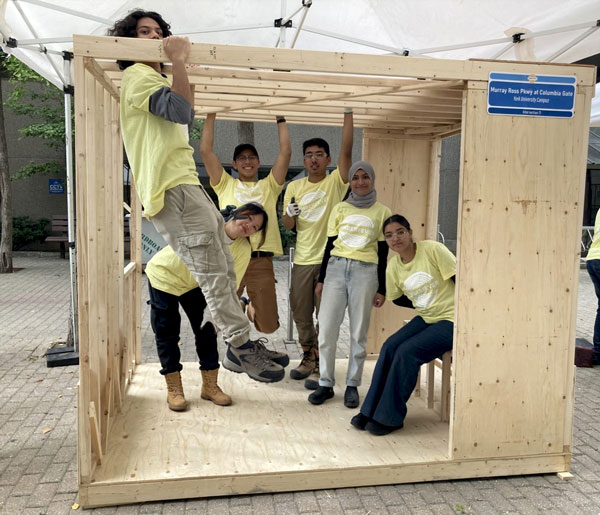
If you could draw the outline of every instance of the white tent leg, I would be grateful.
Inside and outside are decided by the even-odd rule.
[[[76,266],[75,225],[74,194],[73,144],[72,139],[72,118],[71,114],[72,94],[69,87],[66,86],[64,96],[65,120],[66,173],[67,198],[68,242],[70,273],[71,305],[71,318],[74,352],[78,352],[78,326],[77,303],[77,273]],[[70,82],[71,73],[70,71],[72,54],[64,54],[64,75],[68,82]]]

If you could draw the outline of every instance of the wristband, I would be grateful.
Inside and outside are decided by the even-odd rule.
[[[285,123],[286,121],[286,119],[284,118],[279,118],[281,119],[277,119],[276,123]]]

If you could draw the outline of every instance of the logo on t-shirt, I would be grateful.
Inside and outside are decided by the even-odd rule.
[[[349,247],[354,248],[362,248],[371,240],[374,232],[375,224],[369,217],[358,214],[351,214],[344,218],[340,225],[338,236],[343,243]]]
[[[437,296],[439,288],[437,281],[429,274],[425,272],[416,272],[404,281],[403,289],[405,293],[412,301],[415,308],[425,308],[431,305]]]
[[[306,193],[298,202],[298,206],[301,212],[298,218],[308,222],[315,222],[319,220],[325,212],[327,207],[327,200],[326,193],[320,189],[313,192]]]
[[[262,189],[258,183],[252,183],[250,184],[239,181],[236,185],[234,193],[234,197],[239,206],[250,202],[257,202],[263,204],[263,200]]]

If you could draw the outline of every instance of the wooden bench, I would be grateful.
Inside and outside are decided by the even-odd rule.
[[[60,252],[61,258],[66,259],[66,244],[68,241],[68,219],[67,215],[53,215],[51,221],[51,231],[54,233],[61,233],[59,234],[49,236],[43,241],[48,242],[60,242]],[[130,236],[129,217],[124,217],[124,242],[130,242]]]
[[[66,248],[65,243],[68,242],[68,219],[67,215],[53,215],[51,221],[51,231],[54,233],[61,233],[57,235],[51,235],[45,238],[45,242],[60,242],[60,252],[61,258],[66,259]]]

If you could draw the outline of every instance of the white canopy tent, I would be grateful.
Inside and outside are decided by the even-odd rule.
[[[174,34],[187,35],[194,42],[349,52],[418,56],[439,59],[493,59],[571,63],[596,54],[600,51],[600,2],[596,0],[527,0],[510,0],[483,2],[475,0],[236,0],[172,0],[168,3],[157,0],[98,0],[91,2],[79,0],[0,0],[0,31],[3,49],[24,62],[65,92],[66,108],[70,113],[70,53],[73,34],[104,35],[109,26],[135,8],[159,11],[172,26]],[[73,228],[71,130],[67,127],[67,185],[69,219]],[[600,89],[597,87],[592,109],[592,123],[600,125]],[[74,267],[73,248],[69,257]],[[74,234],[70,231],[69,241],[74,241]]]

